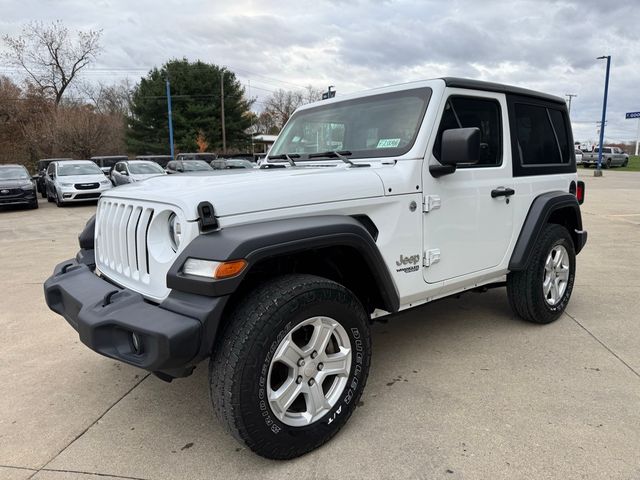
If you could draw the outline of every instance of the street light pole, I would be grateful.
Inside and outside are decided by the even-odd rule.
[[[170,82],[168,76],[166,79],[166,91],[168,111],[168,121],[169,133],[170,147],[171,159],[174,160],[174,138],[172,118],[172,107],[170,87]]]
[[[221,115],[222,137],[222,141],[223,153],[226,154],[226,131],[225,118],[224,95],[224,69],[221,72]]]
[[[602,162],[603,145],[604,141],[604,134],[606,118],[606,113],[609,79],[610,69],[611,55],[598,57],[597,59],[607,59],[604,93],[601,124],[599,141],[598,154],[597,168],[594,172],[594,176],[602,176],[602,172],[601,168]]]

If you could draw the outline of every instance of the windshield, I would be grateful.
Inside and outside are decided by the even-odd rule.
[[[24,167],[15,166],[17,167],[0,167],[0,180],[30,180],[30,175]]]
[[[164,170],[160,166],[155,163],[151,162],[146,162],[142,163],[129,163],[129,169],[132,174],[138,174],[142,175],[149,174],[163,174]]]
[[[93,163],[83,163],[81,164],[60,164],[58,167],[58,175],[61,176],[88,175],[96,175],[98,174],[103,175],[103,172]]]
[[[209,164],[203,161],[199,160],[190,160],[183,162],[183,168],[185,172],[190,171],[211,171],[212,169]]]
[[[352,152],[350,158],[381,157],[402,155],[410,150],[414,143],[431,95],[429,87],[408,90],[371,96],[315,107],[295,113],[279,136],[269,153],[269,157],[287,154],[299,154],[302,160],[309,158],[309,154],[331,151],[345,151]]]

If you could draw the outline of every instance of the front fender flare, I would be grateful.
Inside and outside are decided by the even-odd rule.
[[[202,234],[192,241],[178,257],[169,270],[167,276],[167,286],[172,289],[209,296],[219,296],[231,294],[239,287],[244,277],[253,265],[264,259],[300,252],[311,249],[334,246],[352,247],[359,253],[370,268],[384,305],[384,309],[390,312],[399,311],[399,295],[390,273],[372,236],[362,223],[350,216],[326,215],[267,221],[224,228],[213,232]],[[249,265],[239,276],[224,280],[216,280],[184,274],[181,270],[187,258],[194,258],[218,261],[245,259]]]

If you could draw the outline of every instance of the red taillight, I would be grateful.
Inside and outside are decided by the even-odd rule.
[[[583,181],[578,181],[577,184],[576,192],[575,194],[579,204],[581,204],[584,202],[585,194],[585,185]]]

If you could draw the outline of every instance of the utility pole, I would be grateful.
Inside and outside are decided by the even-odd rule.
[[[572,94],[568,93],[564,95],[569,98],[568,99],[567,104],[568,102],[568,112],[570,116],[571,110],[572,98],[579,96],[576,94]]]
[[[222,135],[223,153],[226,154],[226,131],[225,118],[224,95],[224,69],[221,72],[221,115]]]
[[[170,81],[167,75],[166,82],[166,90],[168,109],[168,120],[169,132],[170,148],[170,152],[172,160],[174,159],[174,137],[172,119],[172,108],[170,86]]]
[[[606,112],[608,92],[609,78],[610,71],[611,56],[601,56],[596,59],[607,59],[603,104],[601,125],[600,128],[600,135],[599,140],[597,169],[594,172],[594,176],[602,176],[602,172],[601,168],[604,139],[604,134],[606,122]]]

